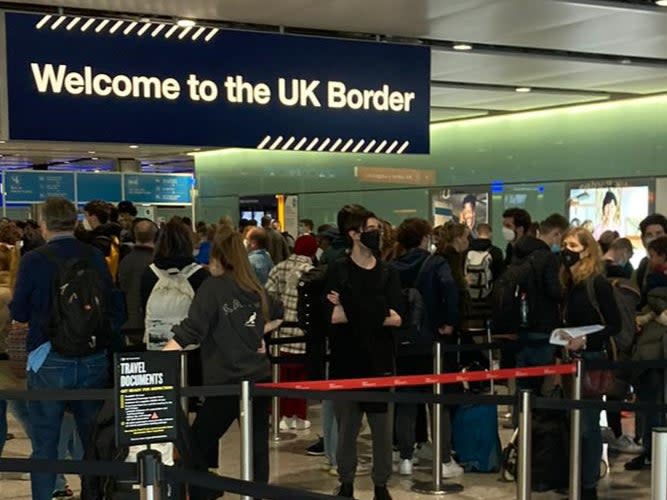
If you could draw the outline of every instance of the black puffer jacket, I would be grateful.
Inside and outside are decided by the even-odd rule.
[[[536,313],[534,317],[539,319],[537,323],[530,333],[539,333],[550,334],[553,330],[561,325],[561,305],[563,293],[559,277],[560,262],[558,256],[551,251],[548,245],[541,240],[530,236],[520,239],[514,247],[513,264],[517,264],[528,258],[532,259],[535,274],[537,295],[535,302]]]

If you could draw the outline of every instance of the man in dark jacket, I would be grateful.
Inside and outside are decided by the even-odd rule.
[[[266,231],[267,243],[266,247],[274,264],[277,264],[287,259],[290,256],[289,247],[285,238],[280,232],[272,228],[272,219],[266,215],[261,221],[262,228]]]
[[[520,239],[527,235],[532,225],[532,220],[530,215],[526,210],[519,208],[509,208],[503,214],[503,238],[507,243],[507,247],[505,257],[505,264],[509,265],[512,261],[514,253],[514,248]]]
[[[659,237],[667,235],[667,218],[661,214],[651,214],[644,219],[640,224],[640,228],[643,246],[647,249],[650,243]],[[646,305],[647,298],[646,283],[646,277],[648,273],[649,257],[645,257],[641,262],[635,274],[635,282],[642,293],[642,300],[639,307]]]
[[[513,264],[519,264],[529,259],[531,263],[531,278],[535,280],[534,292],[536,297],[529,301],[534,310],[529,313],[532,325],[519,331],[519,340],[527,343],[520,347],[516,359],[517,368],[552,364],[554,351],[549,342],[550,333],[560,325],[560,305],[562,297],[561,285],[559,275],[560,264],[558,255],[562,236],[569,226],[567,219],[560,214],[553,214],[540,224],[539,237],[525,236],[519,240],[514,249],[515,253]],[[517,386],[521,389],[531,389],[538,395],[542,382],[541,378],[517,379]]]
[[[106,258],[110,255],[112,246],[115,238],[118,242],[118,229],[116,225],[110,223],[110,204],[100,200],[94,200],[84,205],[84,211],[85,215],[84,224],[85,233],[78,233],[79,238],[83,241],[99,249]]]

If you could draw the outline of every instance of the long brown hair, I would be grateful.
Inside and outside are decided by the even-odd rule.
[[[249,263],[247,252],[243,244],[242,237],[234,228],[227,225],[221,225],[217,231],[213,239],[211,250],[211,260],[219,264],[225,272],[238,284],[241,289],[258,294],[261,302],[261,307],[263,315],[266,321],[270,320],[268,300],[266,293],[256,276]]]
[[[604,270],[602,255],[601,250],[590,231],[582,227],[570,228],[563,236],[563,246],[566,239],[574,236],[583,247],[583,252],[587,252],[587,256],[582,256],[579,262],[571,268],[563,266],[561,270],[561,281],[566,288],[570,288],[574,285],[581,283],[599,274],[603,274]]]
[[[437,253],[444,254],[446,249],[452,247],[455,240],[464,236],[468,230],[467,225],[452,221],[448,221],[442,228],[438,230]]]

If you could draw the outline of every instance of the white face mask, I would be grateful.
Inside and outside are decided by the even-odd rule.
[[[83,221],[83,226],[86,231],[92,231],[93,228],[92,227],[90,224],[89,220],[86,218],[84,218]]]
[[[505,241],[509,243],[513,242],[516,238],[516,232],[506,227],[503,227],[502,230],[503,237]]]

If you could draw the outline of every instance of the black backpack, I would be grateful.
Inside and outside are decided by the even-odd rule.
[[[492,311],[493,333],[498,334],[518,334],[520,329],[529,329],[536,325],[538,319],[535,314],[536,297],[538,293],[539,279],[535,268],[534,257],[530,255],[519,262],[511,264],[495,283],[492,295]],[[526,318],[522,318],[522,305],[527,308]]]
[[[54,287],[48,330],[49,337],[55,352],[66,357],[80,357],[90,355],[109,347],[111,342],[111,325],[109,317],[109,305],[106,298],[109,294],[104,292],[104,284],[100,273],[93,265],[94,249],[82,244],[81,247],[85,254],[79,257],[64,259],[47,246],[38,249],[56,268]]]

